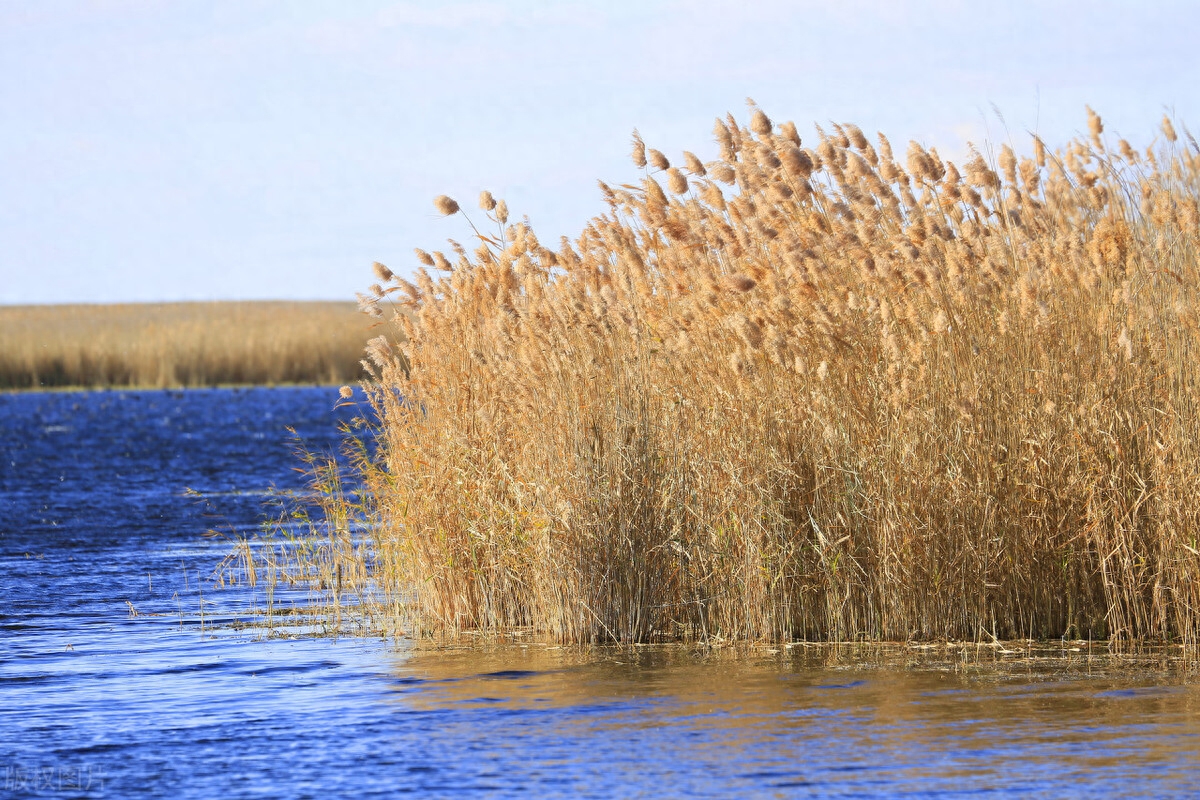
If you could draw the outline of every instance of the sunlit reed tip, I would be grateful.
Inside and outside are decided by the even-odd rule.
[[[1086,106],[1086,110],[1088,118],[1088,125],[1089,133],[1093,146],[1099,149],[1103,149],[1100,138],[1104,128],[1101,118],[1090,106]]]
[[[707,172],[705,167],[698,157],[690,151],[685,151],[684,156],[685,168],[695,176],[700,177],[704,177]]]
[[[771,133],[773,126],[771,121],[767,115],[761,110],[755,110],[751,119],[751,130],[755,133],[761,136],[765,136]]]
[[[689,187],[687,179],[678,168],[671,168],[667,171],[668,183],[668,189],[674,194],[683,194],[687,192]]]
[[[647,158],[646,147],[638,131],[634,129],[632,136],[631,153],[631,157],[635,166],[639,168],[645,168],[647,164]]]
[[[1166,115],[1164,115],[1162,121],[1162,132],[1169,142],[1174,143],[1177,141],[1177,134],[1170,118]]]
[[[373,270],[376,277],[382,281],[390,281],[394,276],[391,270],[380,262],[373,262]]]

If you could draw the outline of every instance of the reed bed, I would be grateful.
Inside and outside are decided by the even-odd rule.
[[[449,253],[416,251],[422,266],[412,283],[377,265],[376,301],[397,311],[392,335],[371,341],[366,389],[378,424],[374,456],[361,449],[347,464],[363,494],[351,497],[330,463],[318,493],[330,514],[320,558],[293,562],[303,572],[349,575],[412,633],[449,637],[522,631],[566,642],[1078,639],[1197,644],[1200,631],[1200,303],[1200,148],[1166,119],[1150,148],[1112,140],[1089,110],[1088,133],[1053,151],[1040,140],[975,149],[959,165],[914,142],[899,157],[883,134],[871,139],[852,124],[818,127],[810,144],[753,105],[746,126],[730,116],[715,123],[718,158],[705,163],[689,152],[673,163],[634,135],[637,182],[599,188],[608,207],[574,240],[548,247],[485,191],[472,250],[452,241]],[[366,521],[370,545],[350,546],[348,518]],[[446,215],[465,213],[450,197],[435,202]]]
[[[67,387],[193,387],[232,384],[341,383],[358,379],[363,373],[360,363],[365,342],[371,338],[370,321],[357,313],[352,302],[199,302],[191,303],[102,305],[0,306],[0,389]]]

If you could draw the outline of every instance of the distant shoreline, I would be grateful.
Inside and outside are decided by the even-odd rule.
[[[133,308],[187,306],[276,305],[328,305],[356,307],[356,302],[345,300],[300,300],[278,299],[253,299],[249,300],[201,300],[131,301],[99,302],[31,303],[14,303],[0,302],[0,313],[6,310],[15,309],[114,308]]]
[[[237,383],[190,386],[150,386],[136,385],[102,386],[69,385],[65,386],[44,386],[21,388],[0,388],[0,395],[59,394],[103,392],[184,392],[222,390],[274,389],[297,388],[322,388],[335,389],[345,384],[341,382],[328,383],[320,382],[291,382],[287,383]]]
[[[112,389],[172,389],[297,385],[337,385],[358,380],[362,374],[360,362],[366,341],[379,333],[372,330],[376,321],[359,312],[355,303],[330,301],[188,301],[163,303],[82,304],[0,306],[0,392]]]

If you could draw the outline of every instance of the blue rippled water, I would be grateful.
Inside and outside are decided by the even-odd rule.
[[[298,485],[288,426],[296,429],[312,449],[332,448],[338,439],[335,389],[269,389],[0,395],[0,797],[345,797],[549,795],[611,797],[716,796],[1192,796],[1200,794],[1200,695],[1185,669],[1120,676],[1104,659],[1045,662],[989,672],[913,653],[912,664],[879,668],[847,656],[797,648],[728,654],[652,648],[582,652],[537,646],[438,651],[367,639],[263,639],[226,626],[248,599],[240,590],[219,590],[206,581],[230,544],[204,534],[213,527],[250,533],[260,521],[268,490]]]

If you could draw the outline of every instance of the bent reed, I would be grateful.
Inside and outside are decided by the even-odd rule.
[[[189,303],[27,306],[0,307],[0,389],[40,389],[58,387],[193,387],[232,384],[339,383],[360,378],[362,349],[371,336],[369,325],[349,302],[195,302]]]
[[[1053,152],[1035,136],[1025,157],[1008,144],[971,151],[959,165],[914,142],[899,161],[886,136],[871,140],[852,124],[818,127],[812,147],[752,105],[748,128],[729,116],[714,127],[720,156],[707,164],[685,152],[680,167],[633,135],[638,183],[599,186],[608,207],[573,240],[550,249],[485,191],[475,251],[451,241],[451,254],[416,251],[423,266],[410,283],[379,264],[375,298],[396,304],[396,333],[370,343],[371,379],[363,383],[378,421],[376,455],[354,458],[367,524],[363,543],[350,547],[347,517],[356,511],[337,479],[324,484],[330,522],[325,548],[295,569],[349,576],[413,635],[526,631],[573,643],[691,640],[964,640],[1066,637],[1128,642],[1200,642],[1200,269],[1200,150],[1165,118],[1156,145],[1143,151],[1108,137],[1090,109],[1087,134]],[[435,203],[445,215],[463,211],[444,196]]]

